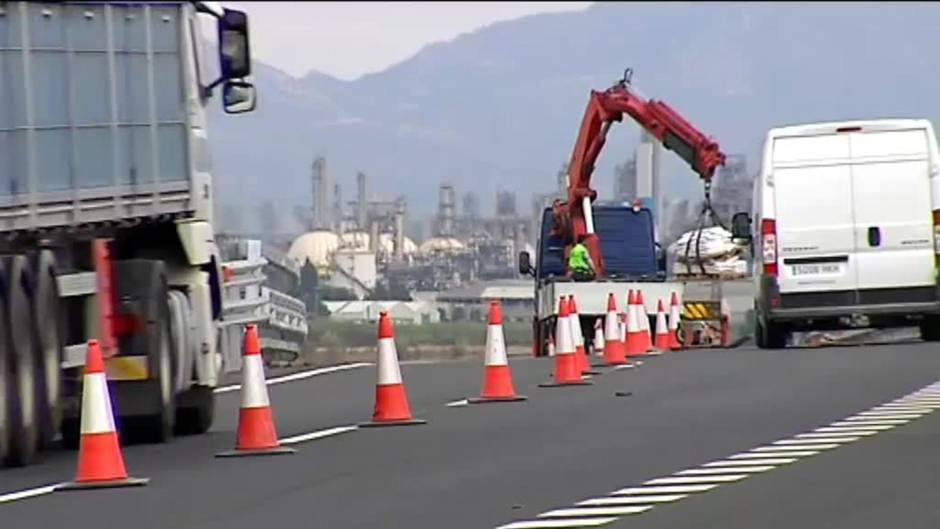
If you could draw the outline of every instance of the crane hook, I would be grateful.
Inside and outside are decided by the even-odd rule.
[[[624,70],[623,78],[621,79],[621,83],[627,85],[633,84],[632,83],[633,69],[629,67]]]

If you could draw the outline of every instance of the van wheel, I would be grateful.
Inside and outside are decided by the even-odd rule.
[[[5,258],[6,270],[5,279],[6,293],[4,304],[3,324],[6,328],[4,345],[8,360],[10,386],[13,391],[7,401],[10,430],[10,442],[6,462],[12,466],[22,466],[32,463],[39,445],[39,422],[37,400],[38,379],[32,329],[30,296],[33,286],[26,257],[22,255],[13,255]]]
[[[920,330],[921,338],[925,341],[940,341],[940,317],[934,316],[925,316],[920,325]]]
[[[215,402],[215,395],[214,388],[196,385],[192,387],[178,399],[180,403],[177,411],[176,434],[181,435],[194,435],[206,433],[211,427],[214,418]]]
[[[759,316],[755,320],[755,341],[758,348],[765,349],[779,349],[786,347],[786,340],[788,333],[780,324],[776,324],[762,320]]]

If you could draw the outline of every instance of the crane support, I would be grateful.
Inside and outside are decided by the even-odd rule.
[[[555,235],[561,237],[569,247],[582,236],[586,236],[585,244],[594,262],[598,278],[606,276],[599,238],[591,229],[590,203],[596,199],[597,192],[589,186],[596,161],[605,144],[608,131],[613,123],[621,121],[625,113],[652,135],[667,149],[673,151],[695,171],[708,187],[716,169],[725,163],[725,155],[716,142],[700,131],[664,102],[644,99],[630,89],[630,70],[626,70],[624,78],[605,91],[592,91],[581,125],[576,144],[568,166],[569,180],[567,201],[556,200],[553,206],[555,221]]]

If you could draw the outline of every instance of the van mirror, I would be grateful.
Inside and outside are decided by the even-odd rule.
[[[518,265],[519,273],[522,275],[529,275],[535,278],[535,271],[531,264],[531,259],[529,254],[526,250],[519,253]]]
[[[256,104],[256,91],[254,86],[250,83],[243,81],[226,81],[223,85],[223,108],[226,113],[231,114],[237,114],[254,111]]]
[[[732,239],[735,239],[747,241],[751,241],[751,220],[749,216],[746,212],[739,212],[733,215],[731,225]]]
[[[248,77],[251,73],[251,61],[249,48],[248,19],[244,12],[230,9],[224,9],[224,14],[218,21],[218,34],[220,67],[223,80]]]

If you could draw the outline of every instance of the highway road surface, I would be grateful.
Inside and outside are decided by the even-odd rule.
[[[402,369],[415,416],[429,420],[427,425],[357,430],[356,423],[371,417],[376,372],[371,364],[302,375],[269,385],[280,436],[298,450],[293,456],[217,459],[213,454],[233,447],[239,394],[236,389],[220,393],[216,426],[209,435],[181,438],[167,445],[127,445],[124,453],[131,474],[153,480],[143,488],[49,493],[48,486],[74,477],[76,452],[49,452],[41,465],[0,471],[0,528],[250,529],[291,527],[330,528],[524,529],[582,527],[641,528],[940,528],[940,412],[940,351],[935,344],[914,344],[763,351],[745,347],[732,350],[684,351],[645,359],[637,369],[606,370],[586,387],[538,388],[551,372],[551,359],[515,358],[512,363],[517,389],[528,401],[464,406],[460,399],[479,393],[482,367],[475,362],[405,364]]]

